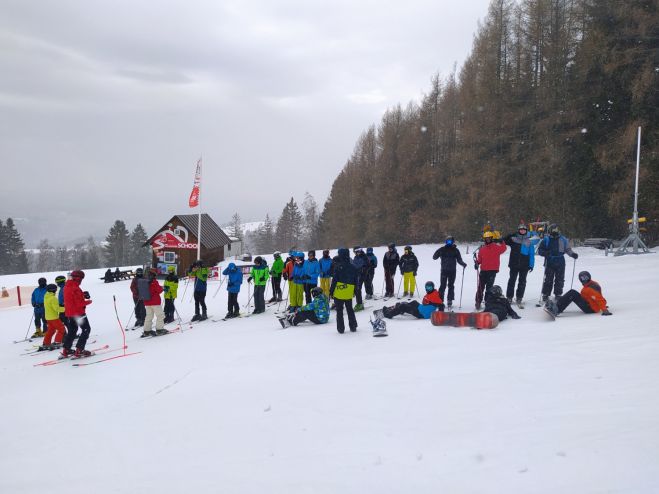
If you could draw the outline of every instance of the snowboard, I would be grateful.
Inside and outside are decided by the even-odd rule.
[[[499,322],[498,318],[495,314],[488,312],[446,312],[436,311],[431,314],[431,321],[433,325],[438,326],[469,327],[474,327],[477,329],[492,329],[496,328]]]

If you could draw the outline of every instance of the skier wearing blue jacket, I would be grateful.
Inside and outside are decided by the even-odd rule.
[[[306,302],[309,305],[313,300],[311,290],[318,285],[318,278],[321,272],[319,261],[316,258],[316,254],[315,250],[309,250],[307,260],[303,263],[304,273],[304,290]]]
[[[47,279],[42,277],[38,281],[38,287],[32,292],[31,301],[34,312],[34,321],[36,330],[32,337],[33,338],[43,337],[47,329],[47,323],[45,317],[44,298],[47,291]],[[42,329],[42,322],[43,324],[43,332]]]
[[[293,258],[294,258],[294,265],[290,278],[292,282],[289,288],[289,298],[290,304],[288,309],[292,312],[297,308],[302,306],[304,301],[304,283],[305,279],[304,260],[304,253],[295,250]]]
[[[542,299],[545,303],[552,291],[553,284],[554,295],[558,298],[563,294],[565,267],[565,260],[564,255],[566,254],[576,260],[579,256],[570,247],[568,239],[560,234],[560,231],[557,225],[553,224],[547,228],[547,234],[539,244],[538,250],[538,254],[545,257],[545,270],[542,289]]]
[[[366,299],[372,299],[374,294],[373,287],[373,282],[375,271],[378,265],[378,261],[373,251],[373,247],[368,247],[366,251],[366,255],[368,259],[369,263],[368,269],[365,278],[364,283],[366,294]]]
[[[235,263],[229,263],[222,273],[224,276],[228,276],[227,284],[228,298],[228,311],[225,318],[232,318],[237,317],[241,314],[239,312],[238,295],[240,291],[243,280],[243,275],[242,270],[235,265]]]
[[[322,289],[324,294],[329,298],[329,290],[331,282],[332,272],[332,260],[330,256],[330,252],[327,248],[323,252],[323,256],[319,259],[320,271],[320,286]]]
[[[540,239],[530,232],[525,224],[520,224],[516,233],[507,235],[504,240],[507,245],[511,248],[508,265],[510,272],[506,293],[507,298],[509,303],[512,303],[513,295],[518,306],[523,309],[523,298],[525,290],[527,274],[534,270],[535,246],[539,243]],[[515,294],[515,286],[518,276],[519,280]]]
[[[296,326],[300,323],[307,320],[317,324],[324,324],[328,322],[329,318],[329,303],[327,298],[320,287],[314,287],[311,291],[314,300],[293,313],[279,319],[283,329],[291,325]]]

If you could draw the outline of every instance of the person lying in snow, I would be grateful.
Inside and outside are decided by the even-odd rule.
[[[556,316],[564,311],[570,303],[574,302],[586,314],[599,313],[604,316],[612,315],[608,308],[606,299],[603,297],[601,287],[598,283],[591,279],[590,272],[583,271],[578,274],[579,279],[583,286],[580,293],[572,289],[565,294],[559,297],[557,301],[548,300],[545,307],[553,316]]]
[[[432,312],[439,310],[444,312],[444,305],[442,300],[432,281],[425,282],[426,293],[420,305],[417,301],[397,303],[395,306],[383,307],[382,309],[373,311],[373,315],[378,319],[387,318],[392,318],[398,315],[405,314],[410,314],[419,319],[430,319]]]

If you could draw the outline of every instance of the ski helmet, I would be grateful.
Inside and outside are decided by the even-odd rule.
[[[281,256],[281,252],[279,251],[275,251],[273,254],[274,257],[277,258]]]
[[[488,243],[488,238],[490,242],[494,239],[494,233],[490,231],[487,231],[483,233],[483,238],[486,243]]]
[[[429,293],[435,290],[435,286],[434,282],[430,281],[427,281],[425,284],[425,289],[427,293]]]
[[[261,256],[257,256],[254,258],[254,262],[256,265],[260,265],[262,262],[262,258]]]
[[[144,269],[140,267],[135,270],[135,275],[138,277],[142,277],[144,272],[143,270]]]
[[[60,275],[55,278],[55,283],[58,285],[64,284],[66,281],[66,277],[62,275]]]
[[[522,223],[520,223],[518,227],[518,231],[523,230],[528,231],[528,229],[526,225]]]
[[[547,232],[551,237],[557,237],[560,235],[560,231],[558,226],[556,224],[552,224],[548,227]]]
[[[410,251],[410,252],[412,251],[412,247],[410,245],[406,245],[404,248],[405,251]]]
[[[203,267],[204,265],[203,261],[200,259],[195,262],[195,264],[199,267]]]
[[[57,285],[53,284],[48,284],[46,288],[48,292],[55,293],[57,290]]]
[[[325,249],[324,251],[323,249],[323,256],[329,256],[330,252],[329,249]]]
[[[373,253],[373,249],[372,247],[368,247],[366,251],[368,253],[366,254],[371,254]]]
[[[47,279],[42,277],[38,279],[38,283],[39,287],[46,287],[47,283]]]
[[[311,256],[315,257],[316,255],[316,251],[314,250],[309,250],[307,255],[309,256],[307,257],[313,257]]]
[[[455,240],[453,236],[448,236],[445,241],[445,245],[448,246],[450,246],[454,244],[455,242]]]
[[[391,249],[395,249],[395,245],[394,243],[390,243],[389,245],[388,243],[388,248]]]
[[[73,279],[77,279],[81,280],[84,279],[85,275],[83,271],[79,270],[76,270],[71,273],[72,280]]]
[[[590,281],[591,281],[591,276],[589,272],[587,271],[583,271],[578,274],[578,275],[580,282],[585,285],[587,283]]]
[[[314,287],[311,291],[311,294],[313,298],[315,298],[323,294],[323,292],[322,288],[318,287]]]
[[[495,297],[501,297],[503,296],[503,292],[501,287],[498,285],[494,285],[490,290],[491,295]]]
[[[175,266],[171,265],[167,267],[167,271],[170,273],[174,273],[176,269]]]

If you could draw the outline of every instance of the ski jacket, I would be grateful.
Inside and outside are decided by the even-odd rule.
[[[496,314],[499,320],[502,321],[508,317],[506,316],[517,316],[517,313],[513,310],[511,305],[508,301],[506,297],[499,297],[489,296],[485,302],[484,312],[490,312]]]
[[[173,300],[177,298],[177,292],[179,280],[177,276],[173,273],[169,273],[165,279],[164,284],[164,298],[169,300]]]
[[[466,267],[466,263],[462,259],[459,249],[453,244],[449,246],[445,245],[436,250],[433,256],[433,260],[441,259],[441,271],[452,272],[456,272],[456,264],[460,264],[464,268]]]
[[[64,288],[65,284],[64,283],[60,285],[59,284],[58,298],[58,302],[61,308],[64,308]]]
[[[384,255],[383,260],[383,266],[384,270],[393,276],[395,274],[398,267],[400,258],[395,248],[394,247],[393,252],[388,250]]]
[[[562,235],[558,237],[545,236],[538,246],[538,254],[546,258],[547,265],[554,266],[560,266],[565,264],[564,254],[567,254],[575,258],[575,254],[570,247],[568,239]]]
[[[482,271],[499,271],[500,265],[500,256],[508,249],[504,243],[499,243],[491,242],[491,243],[482,245],[478,251],[476,262],[479,264]]]
[[[326,257],[324,256],[319,259],[320,269],[320,278],[331,278],[332,263],[332,259],[328,256]]]
[[[136,301],[140,299],[138,291],[138,281],[144,278],[140,276],[140,277],[137,276],[132,279],[130,286],[130,290],[131,290],[134,301]]]
[[[599,312],[603,311],[607,309],[607,301],[603,296],[601,292],[601,288],[599,284],[595,281],[591,280],[584,285],[580,293],[582,297],[589,305],[594,312]]]
[[[358,276],[357,271],[350,259],[348,250],[344,248],[339,249],[337,257],[334,258],[334,269],[332,282],[330,288],[330,296],[342,300],[351,300],[354,295],[354,291]]]
[[[295,263],[292,257],[290,257],[286,260],[284,269],[282,273],[282,274],[285,280],[291,280],[292,282],[292,276]]]
[[[66,282],[65,287],[64,297],[65,313],[66,317],[73,317],[85,315],[87,305],[91,304],[91,300],[86,300],[80,287],[80,280],[71,279]]]
[[[317,285],[319,275],[321,271],[319,261],[316,259],[306,259],[303,265],[305,278],[304,283],[309,284]]]
[[[295,262],[292,272],[292,278],[291,276],[292,281],[296,284],[304,284],[305,280],[305,275],[304,262],[299,263]]]
[[[439,309],[440,310],[444,309],[443,302],[439,293],[436,289],[431,292],[426,294],[422,300],[422,304],[417,307],[417,309],[423,318],[430,319],[432,313]]]
[[[209,268],[205,267],[197,267],[192,269],[188,276],[195,277],[194,292],[207,292],[207,282],[209,274]]]
[[[378,265],[378,261],[376,255],[372,252],[368,252],[367,255],[370,264],[369,269],[370,271],[374,271],[376,269]]]
[[[157,306],[161,305],[161,299],[160,294],[164,291],[163,288],[156,279],[154,279],[149,281],[148,287],[149,291],[149,298],[143,300],[144,306]]]
[[[243,274],[241,270],[233,263],[229,263],[222,273],[224,276],[228,276],[227,285],[227,291],[230,293],[240,293],[241,285],[243,281]]]
[[[401,273],[407,273],[412,272],[416,276],[419,265],[418,260],[414,253],[410,252],[409,254],[405,254],[402,256],[400,258],[399,264]]]
[[[535,247],[540,241],[540,239],[529,232],[524,235],[520,235],[519,233],[511,234],[505,237],[504,241],[510,247],[510,251],[508,267],[516,269],[531,269],[534,267]]]
[[[305,311],[313,310],[316,316],[321,323],[326,323],[329,319],[329,311],[330,313],[328,298],[323,294],[322,294],[314,298],[312,302],[302,307],[300,310]]]
[[[284,261],[280,258],[282,257],[276,257],[273,262],[272,269],[271,267],[270,274],[271,276],[276,277],[282,276],[282,274],[284,270]]]
[[[269,277],[269,270],[267,265],[268,264],[264,263],[260,265],[252,267],[250,274],[250,276],[253,280],[255,286],[265,286]]]
[[[364,254],[359,254],[354,257],[352,263],[357,271],[359,277],[363,279],[367,273],[369,268],[369,262],[368,257]]]
[[[57,297],[54,293],[50,292],[46,292],[44,299],[45,319],[48,321],[54,320],[59,318],[60,313],[64,312],[64,308],[60,306]]]
[[[31,298],[31,302],[33,307],[38,308],[43,308],[44,302],[44,298],[47,291],[46,286],[42,287],[38,287],[33,290]]]

